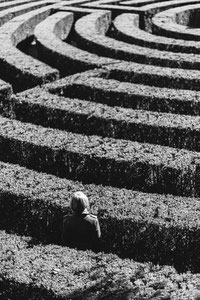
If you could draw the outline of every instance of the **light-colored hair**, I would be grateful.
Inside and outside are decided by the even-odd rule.
[[[85,209],[89,209],[89,201],[87,197],[83,192],[79,191],[78,191],[74,193],[71,199],[70,203],[70,207],[73,212],[80,214],[82,214]]]

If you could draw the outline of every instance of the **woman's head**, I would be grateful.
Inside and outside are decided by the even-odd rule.
[[[70,207],[72,211],[76,213],[81,214],[84,212],[88,212],[89,206],[89,201],[87,197],[83,192],[79,191],[78,191],[73,194],[73,195],[70,202]]]

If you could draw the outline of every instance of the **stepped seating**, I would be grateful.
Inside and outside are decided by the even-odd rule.
[[[0,35],[3,47],[0,78],[0,96],[0,230],[1,248],[0,285],[0,298],[13,300],[20,295],[21,299],[90,299],[118,299],[133,298],[186,299],[197,300],[199,296],[199,274],[178,274],[173,267],[157,266],[167,264],[175,267],[178,272],[200,272],[199,239],[199,181],[200,167],[199,142],[200,100],[199,42],[171,38],[155,35],[154,20],[171,9],[176,15],[177,25],[195,26],[195,16],[198,12],[199,1],[159,1],[149,0],[121,1],[55,0],[57,1],[13,2],[0,12]],[[103,248],[104,253],[83,252],[61,246],[62,214],[69,214],[69,200],[73,191],[83,190],[92,202],[91,211],[99,217],[104,241]],[[33,58],[27,49],[23,53],[20,44],[29,45],[32,41],[38,55]],[[95,267],[95,275],[88,265]],[[110,277],[115,288],[110,288]],[[109,275],[102,281],[103,273]],[[12,95],[12,89],[20,92]],[[3,67],[4,60],[9,68]],[[114,271],[115,265],[121,266]],[[190,12],[190,7],[197,8]]]

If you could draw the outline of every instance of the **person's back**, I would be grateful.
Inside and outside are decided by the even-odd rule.
[[[101,235],[99,223],[97,217],[93,215],[88,212],[89,204],[87,197],[81,192],[76,192],[72,198],[70,205],[73,212],[73,216],[64,216],[63,225],[63,233],[62,237],[63,241],[63,245],[75,248],[82,250],[90,249],[95,250],[99,250],[100,246],[100,237]]]

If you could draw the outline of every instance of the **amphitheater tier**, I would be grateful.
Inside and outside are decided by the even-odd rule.
[[[200,201],[200,65],[199,22],[200,0],[95,0],[37,0],[12,0],[0,3],[0,212],[0,298],[13,300],[20,296],[22,300],[45,299],[125,299],[199,300],[200,248]],[[72,192],[82,190],[91,200],[91,212],[99,217],[103,240],[101,253],[72,249],[61,246],[62,219],[64,214],[70,214],[69,203]]]

